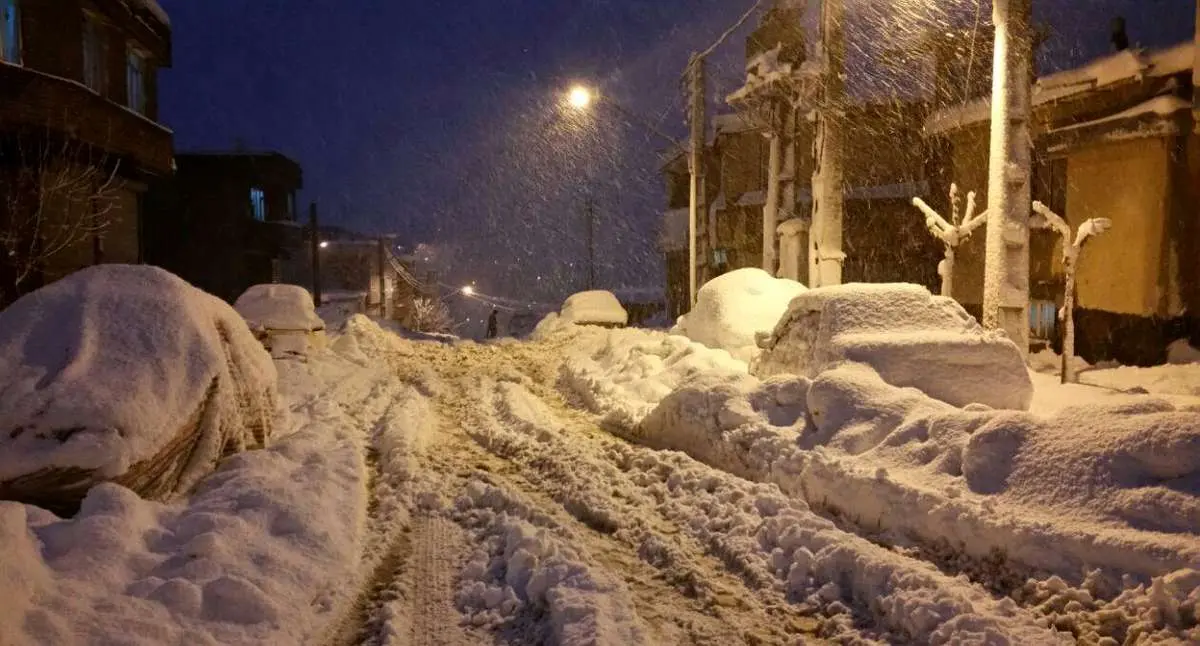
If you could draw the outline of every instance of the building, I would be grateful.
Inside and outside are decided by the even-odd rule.
[[[173,134],[159,123],[157,69],[171,66],[171,33],[168,18],[153,0],[0,0],[0,247],[0,305],[85,266],[105,262],[137,263],[145,256],[141,236],[143,195],[150,183],[172,171]]]
[[[1113,359],[1125,364],[1151,364],[1163,361],[1167,343],[1179,337],[1200,334],[1200,248],[1200,137],[1192,110],[1197,64],[1193,42],[1159,51],[1124,50],[1073,69],[1039,77],[1033,91],[1034,198],[1047,204],[1074,228],[1090,218],[1111,218],[1112,231],[1089,242],[1077,268],[1077,352],[1088,361]],[[989,116],[988,101],[979,100],[962,107],[943,109],[932,114],[924,127],[929,138],[942,148],[951,181],[978,192],[980,202],[985,204]],[[1050,231],[1033,230],[1031,237],[1031,296],[1034,328],[1052,328],[1063,290],[1060,242]],[[955,298],[977,311],[982,300],[982,234],[959,251],[961,279],[956,279]]]
[[[305,226],[297,221],[295,194],[302,186],[302,170],[296,162],[277,152],[232,151],[205,153],[186,153],[176,156],[176,174],[155,184],[146,197],[146,261],[170,270],[198,287],[231,302],[251,285],[281,281],[285,262],[310,252],[305,242]]]

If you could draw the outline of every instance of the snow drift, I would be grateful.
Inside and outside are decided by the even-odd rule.
[[[1032,383],[1018,348],[1000,332],[986,331],[951,298],[931,295],[924,287],[906,284],[850,284],[807,291],[795,298],[763,347],[763,353],[750,367],[755,375],[798,374],[813,377],[837,362],[848,360],[865,363],[873,367],[886,382],[898,386],[912,386],[936,398],[959,407],[974,403],[999,408],[1027,410],[1033,397]]]
[[[758,354],[757,336],[772,332],[794,297],[804,292],[806,288],[796,281],[775,278],[758,268],[743,268],[722,275],[704,284],[697,293],[697,302],[690,312],[681,317],[670,333],[682,335],[712,348],[724,349],[737,359],[748,362]]]
[[[109,479],[149,498],[161,499],[188,488],[224,455],[267,444],[276,410],[276,369],[241,317],[227,304],[161,269],[143,266],[105,265],[86,269],[24,297],[0,314],[0,493],[0,497],[71,511],[95,483]]]

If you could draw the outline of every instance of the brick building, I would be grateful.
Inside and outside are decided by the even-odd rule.
[[[302,170],[296,162],[277,152],[234,151],[205,153],[181,153],[176,157],[177,173],[155,184],[146,196],[146,262],[163,267],[203,289],[231,302],[253,284],[280,282],[284,264],[296,256],[310,253],[304,243],[305,226],[296,220],[295,194],[302,186]]]
[[[0,0],[0,247],[0,304],[85,266],[102,262],[138,262],[144,256],[141,242],[142,198],[149,182],[172,171],[173,134],[158,122],[157,70],[171,63],[171,33],[167,17],[153,0]]]

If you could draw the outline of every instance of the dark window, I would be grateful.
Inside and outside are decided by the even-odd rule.
[[[260,221],[265,221],[267,217],[267,208],[264,191],[259,188],[251,188],[250,192],[251,212],[254,219]]]
[[[103,95],[108,89],[107,56],[107,42],[104,31],[104,26],[93,16],[85,14],[83,29],[84,82],[89,88]]]
[[[147,99],[145,83],[147,68],[147,61],[145,56],[142,52],[131,45],[127,52],[127,103],[128,107],[139,114],[145,115],[147,110]]]
[[[21,60],[21,37],[19,6],[18,0],[0,0],[0,59],[9,63],[19,64]]]

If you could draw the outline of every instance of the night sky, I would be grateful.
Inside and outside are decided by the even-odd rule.
[[[325,220],[367,232],[400,234],[402,242],[459,241],[459,273],[501,293],[557,294],[578,286],[578,259],[583,254],[581,204],[590,194],[601,217],[601,283],[651,286],[662,282],[654,239],[663,192],[656,170],[662,142],[609,113],[598,114],[602,128],[562,113],[557,95],[574,80],[586,81],[671,133],[683,137],[679,77],[689,52],[706,46],[753,3],[748,0],[237,0],[160,0],[172,18],[175,66],[162,74],[162,118],[176,132],[177,149],[231,149],[239,141],[251,149],[276,149],[297,159],[305,170],[305,200],[318,199]],[[1042,69],[1066,65],[1107,51],[1110,17],[1125,14],[1133,42],[1154,46],[1185,40],[1191,34],[1195,0],[1034,0],[1038,19],[1053,28]],[[714,98],[728,93],[739,79],[743,32],[722,50],[714,71]],[[892,0],[846,0],[853,5],[890,6]]]

